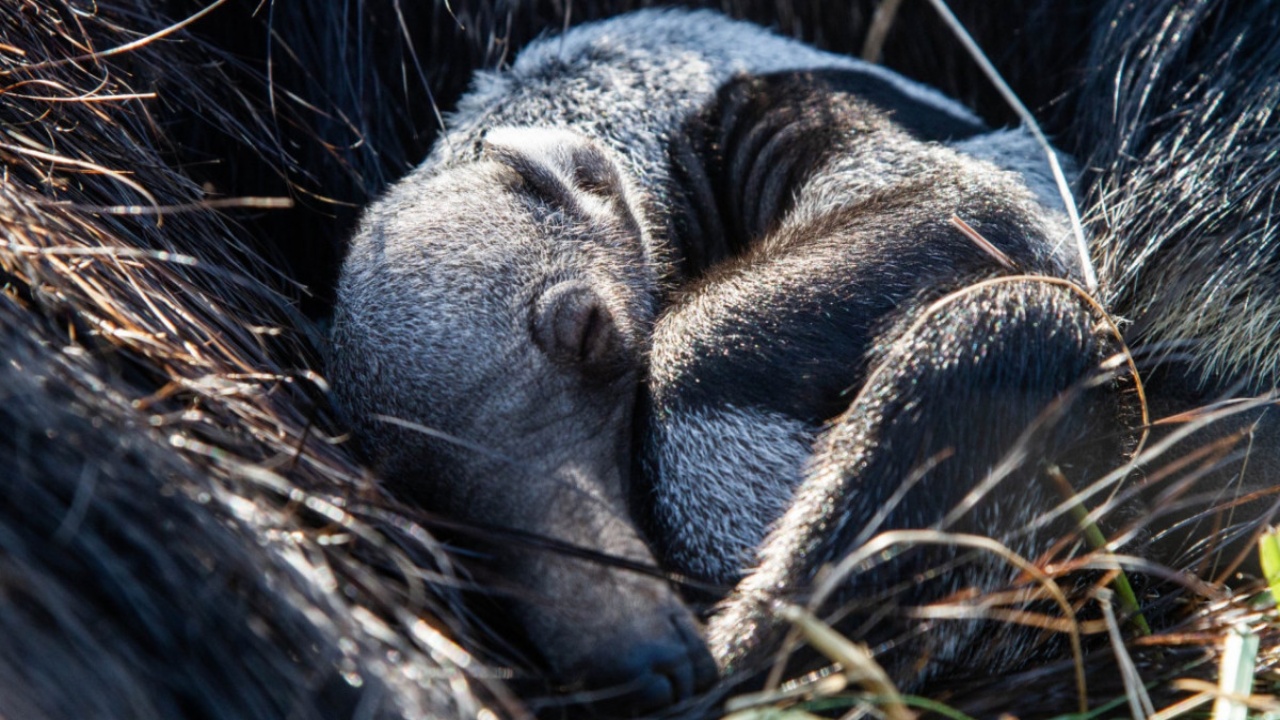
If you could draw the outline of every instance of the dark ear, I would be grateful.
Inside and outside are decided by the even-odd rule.
[[[602,200],[610,207],[624,206],[626,190],[618,164],[605,149],[589,138],[568,130],[549,128],[508,128],[494,128],[485,134],[484,156],[507,165],[516,171],[533,191],[549,202],[565,209],[583,214],[589,213],[586,196]]]
[[[535,304],[531,332],[536,345],[552,360],[558,364],[578,368],[588,377],[599,380],[614,379],[626,366],[626,344],[613,315],[600,295],[586,283],[580,280],[569,280],[557,284],[546,290]]]

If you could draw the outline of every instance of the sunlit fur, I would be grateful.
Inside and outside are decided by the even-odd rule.
[[[328,374],[380,477],[398,493],[462,521],[529,532],[650,564],[624,492],[645,482],[631,475],[632,400],[647,363],[651,328],[662,306],[689,274],[688,252],[702,240],[680,232],[675,205],[685,196],[670,144],[737,74],[821,67],[867,76],[953,122],[975,124],[972,114],[933,91],[858,60],[827,54],[711,12],[645,11],[568,31],[525,48],[509,70],[481,74],[446,122],[447,129],[426,162],[368,208],[346,258],[335,307]],[[532,598],[510,602],[521,626],[560,679],[597,686],[636,680],[644,690],[635,704],[652,705],[683,699],[713,678],[692,617],[661,580],[509,547],[488,548],[498,572],[528,589]],[[618,338],[606,374],[580,358],[576,331]],[[580,325],[546,302],[568,283],[594,306],[597,319]],[[741,563],[764,531],[762,524],[733,546]],[[535,329],[558,324],[566,331],[545,336],[567,346],[550,348]]]
[[[523,709],[577,698],[550,694],[500,630],[481,627],[457,590],[477,586],[454,562],[475,557],[432,539],[436,527],[557,553],[527,536],[456,524],[389,495],[366,470],[331,408],[319,360],[339,249],[361,207],[420,162],[475,68],[505,66],[534,36],[629,9],[631,2],[489,3],[358,1],[183,3],[39,0],[0,4],[0,62],[4,75],[0,261],[6,286],[0,307],[5,471],[0,488],[0,716],[18,718],[522,717]],[[1180,423],[1148,438],[1142,472],[1125,476],[1155,482],[1147,494],[1122,487],[1127,513],[1105,526],[1118,540],[1166,542],[1171,565],[1238,582],[1224,539],[1247,539],[1272,502],[1215,512],[1248,489],[1240,458],[1265,478],[1276,476],[1270,414],[1211,403],[1224,397],[1263,396],[1272,388],[1275,248],[1277,22],[1272,4],[1193,0],[953,3],[1057,144],[1080,162],[1077,190],[1105,283],[1100,298],[1126,332],[1161,416],[1207,406],[1207,424]],[[1197,665],[1239,621],[1261,631],[1263,667],[1273,667],[1278,638],[1259,605],[1192,584],[1182,592],[1154,585],[1141,594],[1159,635],[1127,646],[1159,707],[1181,698],[1170,679],[1214,673],[1214,663]],[[1070,662],[1038,663],[1044,652],[1019,643],[992,648],[1012,671],[998,674],[978,658],[917,692],[974,717],[1059,715],[1077,702]],[[903,3],[884,49],[887,64],[960,98],[998,128],[1010,117],[924,3]],[[874,3],[725,0],[731,13],[847,53],[859,52]],[[1096,640],[1085,647],[1089,698],[1095,708],[1124,695],[1113,647]],[[880,610],[909,606],[917,575],[909,575],[852,606]],[[911,629],[956,641],[950,623],[922,621]],[[175,25],[198,6],[212,11],[182,28]]]

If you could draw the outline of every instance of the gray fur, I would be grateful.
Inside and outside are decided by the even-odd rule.
[[[769,527],[791,504],[793,490],[802,478],[819,429],[775,411],[727,406],[685,410],[655,423],[651,437],[646,438],[652,449],[649,457],[653,501],[658,508],[660,542],[666,550],[666,561],[686,574],[726,586],[731,585],[753,561]]]
[[[821,52],[710,12],[645,11],[576,29],[526,48],[509,71],[481,74],[427,161],[368,209],[350,248],[338,289],[329,369],[339,396],[384,482],[431,508],[463,520],[533,533],[641,562],[652,562],[627,509],[632,403],[661,305],[679,283],[682,243],[667,212],[679,192],[667,145],[732,77],[795,69],[830,68],[875,75],[937,113],[975,124],[971,113],[939,94],[874,66]],[[664,542],[688,545],[669,553],[686,572],[722,582],[737,576],[747,553],[785,508],[816,428],[751,408],[725,408],[658,422],[655,489]],[[498,548],[497,567],[530,595],[514,600],[513,611],[562,679],[600,681],[594,674],[646,638],[680,636],[691,670],[658,672],[660,683],[689,672],[705,682],[704,650],[692,646],[694,620],[668,587],[657,580],[521,548]],[[942,184],[1035,204],[1018,175],[888,131],[888,143],[852,143],[820,170],[774,238],[783,239],[926,174]],[[758,302],[802,299],[808,278],[802,261],[778,276]],[[1025,170],[1036,163],[1006,158],[1034,151],[1017,138],[985,153]],[[816,249],[828,262],[858,264],[857,245]],[[1025,212],[1050,224],[1035,233],[1067,235],[1053,213]],[[652,356],[656,373],[671,365],[663,345]],[[659,703],[687,695],[687,688],[655,693]],[[765,239],[757,253],[786,251]]]
[[[800,482],[783,516],[754,516],[748,535],[769,529],[756,562],[709,625],[710,645],[726,671],[751,672],[770,662],[785,629],[774,615],[775,602],[808,600],[883,648],[894,679],[911,688],[945,668],[1002,668],[1033,644],[1009,625],[981,622],[986,607],[959,602],[974,618],[924,632],[910,608],[943,600],[958,590],[978,594],[1014,587],[1018,571],[993,555],[967,559],[955,548],[919,543],[870,551],[867,545],[883,531],[918,528],[980,533],[1029,558],[1040,558],[1065,532],[1066,505],[1096,503],[1126,550],[1188,566],[1247,538],[1270,510],[1255,498],[1248,510],[1224,512],[1220,503],[1269,487],[1277,452],[1272,419],[1260,400],[1204,428],[1187,428],[1181,452],[1247,436],[1249,445],[1161,492],[1119,485],[1141,431],[1133,399],[1105,369],[1120,353],[1097,309],[1058,281],[1080,281],[1079,262],[1061,241],[1068,233],[1057,193],[1023,132],[990,133],[943,146],[915,141],[879,122],[865,103],[807,103],[761,81],[753,89],[805,109],[791,124],[767,130],[804,153],[807,116],[849,125],[847,135],[830,142],[783,217],[760,220],[754,226],[772,229],[741,256],[714,269],[668,307],[655,328],[650,385],[656,409],[649,452],[659,458],[686,416],[717,424],[717,409],[733,408],[735,417],[758,410],[741,399],[779,400],[732,383],[736,373],[765,364],[772,373],[751,375],[753,383],[794,389],[791,378],[830,382],[821,374],[846,363],[849,402],[818,435]],[[783,497],[797,477],[792,460],[764,466],[789,439],[780,438],[745,461],[733,447],[716,457],[717,445],[682,450],[704,459],[697,473],[659,475],[655,513],[669,560],[721,582],[743,570],[713,551],[720,539],[707,509],[733,505],[733,477],[754,496]],[[1270,303],[1262,291],[1231,302],[1209,302],[1210,295],[1239,289],[1212,282],[1194,286],[1161,317],[1128,336],[1146,342],[1173,327],[1192,337],[1200,317],[1229,343],[1159,367],[1145,403],[1153,418],[1177,416],[1208,396],[1186,372],[1207,371],[1209,393],[1269,386],[1268,374],[1229,334],[1265,325],[1267,318],[1226,321],[1226,316]],[[1153,264],[1133,263],[1150,276],[1151,303],[1160,303],[1173,273],[1237,277],[1251,263]],[[965,236],[937,231],[951,214],[970,222],[999,248],[976,267],[954,252]],[[1105,476],[1104,495],[1063,500],[1041,469],[1058,466],[1076,489]],[[1169,245],[1170,260],[1186,261],[1238,250],[1202,239]],[[828,586],[824,602],[808,597],[826,569],[861,552],[867,553]],[[1210,517],[1231,529],[1205,543],[1193,530]],[[833,342],[814,341],[868,321],[881,320],[862,335]],[[1149,240],[1141,236],[1104,244],[1122,257]],[[797,420],[811,407],[830,407],[813,399],[791,404]],[[732,432],[732,420],[700,434],[713,439]],[[1054,281],[1020,278],[983,284],[994,276],[1026,274]],[[1224,352],[1235,366],[1214,367]],[[1241,278],[1247,292],[1263,282]],[[1198,480],[1198,495],[1182,496]],[[1275,250],[1261,242],[1251,253]],[[1153,439],[1174,434],[1158,427]],[[1154,476],[1179,475],[1162,467]],[[993,233],[972,218],[985,217]],[[707,556],[723,564],[707,569]]]
[[[910,81],[878,66],[821,51],[748,23],[733,21],[711,11],[647,10],[576,28],[560,37],[540,41],[522,51],[509,71],[478,74],[473,91],[460,102],[458,109],[449,119],[448,129],[431,156],[406,182],[444,167],[473,162],[483,136],[492,128],[506,126],[567,127],[599,140],[619,152],[628,168],[651,190],[660,193],[671,188],[666,142],[689,116],[703,108],[725,81],[737,74],[756,74],[806,68],[835,68],[852,70],[885,78],[910,95],[959,119],[974,120],[972,112],[930,88]]]
[[[949,144],[951,148],[961,154],[979,160],[984,160],[1004,170],[1017,174],[1044,207],[1059,213],[1065,213],[1059,188],[1054,178],[1043,147],[1026,127],[999,130]],[[1070,186],[1074,186],[1079,175],[1075,160],[1065,153],[1054,150]]]
[[[481,74],[426,162],[368,208],[346,258],[337,294],[329,369],[335,388],[381,478],[400,493],[462,520],[530,532],[641,562],[653,561],[630,519],[625,497],[630,463],[632,401],[660,300],[675,277],[679,251],[665,209],[676,191],[666,142],[733,75],[820,65],[883,76],[938,111],[971,121],[970,113],[941,95],[856,60],[830,55],[710,12],[645,11],[580,28],[529,46],[508,71]],[[514,602],[514,611],[561,678],[576,681],[620,660],[641,639],[677,637],[672,643],[689,645],[686,665],[702,666],[705,650],[691,646],[694,621],[669,588],[659,581],[545,553],[496,548],[499,569],[533,596]],[[607,362],[586,362],[596,346],[607,348]],[[679,676],[663,671],[655,683]]]
[[[745,575],[709,626],[709,645],[727,672],[750,672],[767,662],[782,635],[772,604],[808,593],[821,572],[886,530],[926,528],[968,531],[997,537],[1019,553],[1035,556],[1061,528],[1027,526],[1060,498],[1036,476],[1034,458],[1051,462],[1064,448],[1087,447],[1070,455],[1072,473],[1086,474],[1095,452],[1104,471],[1123,461],[1115,430],[1125,415],[1100,364],[1114,350],[1079,297],[1060,287],[1026,279],[965,291],[985,279],[1028,274],[1080,282],[1080,263],[1066,243],[1070,231],[1056,191],[1046,187],[1047,160],[1022,131],[997,131],[947,145],[918,139],[861,96],[810,77],[785,75],[741,83],[746,93],[765,98],[763,113],[730,97],[730,128],[717,137],[744,137],[739,121],[791,146],[760,157],[799,154],[809,163],[784,216],[754,223],[769,230],[741,255],[713,268],[666,307],[655,328],[648,385],[654,408],[646,451],[654,468],[652,517],[664,558],[682,572],[725,585]],[[858,624],[867,621],[877,641],[900,642],[907,625],[897,610],[963,589],[994,590],[1012,583],[1017,572],[991,558],[958,564],[953,550],[917,550],[902,559],[861,566],[831,599]],[[976,640],[990,625],[968,621],[928,634],[894,656],[894,676],[910,686],[944,666],[985,652],[984,666],[1001,666],[1022,647]],[[967,221],[995,247],[990,252],[947,224],[953,216]],[[744,566],[736,541],[763,537],[756,560]],[[753,453],[723,439],[736,435],[751,440]],[[744,434],[742,418],[772,421]],[[921,657],[914,682],[905,658]],[[797,437],[811,440],[807,450],[796,451]],[[821,129],[817,150],[805,139]],[[1043,438],[1029,432],[1043,423]]]
[[[942,201],[935,217],[941,221],[983,202],[995,202],[1026,220],[1027,244],[1003,249],[1031,268],[1056,277],[1079,278],[1079,267],[1069,243],[1070,229],[1057,192],[1043,187],[1050,170],[1041,149],[1023,131],[996,131],[951,147],[916,141],[888,125],[870,131],[864,126],[851,130],[804,186],[795,190],[794,207],[744,256],[717,268],[665,310],[654,331],[649,384],[659,403],[683,384],[703,382],[695,352],[738,356],[745,365],[764,361],[757,348],[775,342],[786,309],[819,302],[813,295],[845,285],[846,305],[857,308],[867,287],[892,274],[883,263],[896,261],[886,247],[911,244],[912,227],[894,226],[892,217],[877,210],[877,204],[906,186],[933,186]],[[659,408],[646,441],[651,464],[654,515],[664,559],[684,574],[729,586],[753,565],[743,543],[760,542],[789,505],[823,428],[763,408],[737,407],[728,399],[723,406]],[[940,288],[954,277],[953,246],[897,258],[897,262],[921,267],[912,282],[927,290],[932,277]],[[774,368],[779,377],[804,372],[804,349],[777,348],[773,352],[794,362]],[[822,237],[820,229],[843,215],[868,228]],[[957,232],[947,242],[966,247],[970,242]],[[858,367],[865,359],[857,354],[847,357],[847,366]],[[1012,170],[1006,170],[986,160],[989,155]],[[850,401],[856,377],[850,373]]]
[[[483,160],[397,189],[371,211],[347,261],[335,323],[331,374],[385,482],[436,511],[477,523],[535,533],[643,563],[651,557],[629,520],[624,497],[631,388],[654,310],[657,276],[644,250],[652,246],[643,213],[628,205],[629,187],[610,189],[614,202],[571,191],[572,207],[524,189],[538,182],[563,183],[569,170],[555,152],[568,142],[590,154],[608,152],[560,130],[513,130],[499,134]],[[693,620],[663,582],[574,560],[516,548],[499,550],[499,571],[529,592],[516,610],[535,644],[546,649],[559,675],[571,680],[589,673],[592,653],[614,641],[670,635],[672,614],[693,633]],[[590,288],[614,339],[608,368],[588,368],[537,347],[534,330],[583,287]],[[416,429],[422,425],[458,441],[436,441]],[[519,159],[499,143],[519,141]]]

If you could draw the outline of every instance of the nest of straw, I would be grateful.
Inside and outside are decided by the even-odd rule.
[[[628,2],[489,4],[457,9],[443,3],[171,3],[20,0],[0,5],[0,221],[0,397],[1,445],[12,467],[0,495],[0,717],[433,717],[526,716],[526,709],[494,667],[513,661],[503,642],[472,619],[460,593],[468,581],[429,530],[439,519],[387,496],[361,467],[329,402],[319,360],[324,310],[346,230],[361,205],[426,153],[439,117],[477,66],[499,64],[539,31],[630,9]],[[1128,647],[1138,671],[1171,698],[1181,692],[1164,679],[1213,673],[1212,658],[1227,627],[1246,623],[1263,633],[1263,669],[1274,670],[1280,639],[1263,613],[1240,594],[1186,603],[1181,621]],[[1047,104],[1087,49],[1083,30],[1100,3],[1079,3],[1062,18],[1031,2],[1012,19],[978,2],[961,15],[978,28],[1071,26],[1003,64],[1031,107]],[[884,45],[888,62],[986,110],[997,123],[1009,117],[940,26],[923,13],[898,21]],[[1026,716],[1058,713],[1076,700],[1072,673],[1052,664],[995,679],[971,679],[931,690],[939,700],[976,716],[1012,709]],[[835,50],[858,51],[876,3],[743,2],[726,9]],[[1055,106],[1058,127],[1078,152],[1107,158],[1090,188],[1093,206],[1122,207],[1121,218],[1141,218],[1151,203],[1105,130],[1074,118],[1079,105],[1070,99]],[[1124,697],[1112,647],[1103,642],[1085,657],[1093,699]],[[1113,232],[1178,232],[1135,219]]]

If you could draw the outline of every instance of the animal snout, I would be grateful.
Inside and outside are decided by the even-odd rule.
[[[624,717],[632,716],[677,704],[690,699],[697,693],[708,688],[718,677],[717,667],[691,617],[683,610],[667,615],[664,626],[651,631],[633,632],[604,645],[587,661],[582,680],[597,700],[593,704],[603,715]]]

